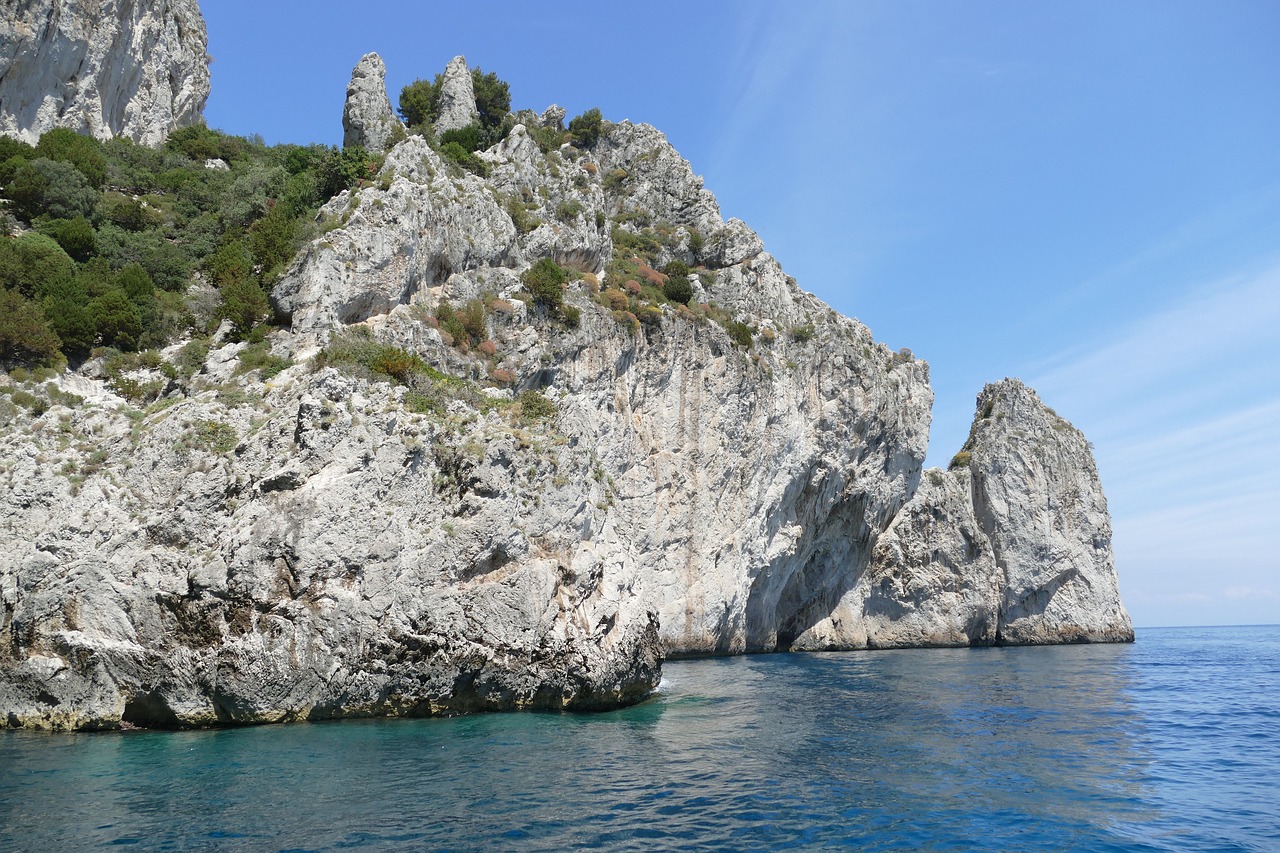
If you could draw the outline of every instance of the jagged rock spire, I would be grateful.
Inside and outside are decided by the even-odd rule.
[[[375,52],[366,54],[354,68],[347,91],[343,114],[344,146],[360,146],[372,152],[383,152],[405,136],[403,128],[396,117],[385,87],[386,67],[380,55]]]
[[[471,73],[463,56],[459,55],[453,58],[445,68],[440,95],[440,106],[439,115],[435,123],[435,130],[439,132],[465,127],[477,121],[479,116]]]

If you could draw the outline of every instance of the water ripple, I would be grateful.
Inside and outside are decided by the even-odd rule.
[[[614,850],[965,850],[994,846],[1023,850],[1280,850],[1280,795],[1272,781],[1279,773],[1280,628],[1144,630],[1135,646],[942,650],[777,656],[668,663],[662,692],[644,706],[602,716],[499,715],[443,720],[349,722],[201,732],[45,736],[17,731],[0,735],[0,850],[50,850],[124,846],[137,850]]]

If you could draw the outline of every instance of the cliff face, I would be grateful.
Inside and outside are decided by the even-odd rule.
[[[983,389],[969,440],[949,471],[926,470],[922,486],[878,542],[869,572],[840,614],[855,621],[867,645],[876,647],[1133,641],[1130,618],[1121,604],[1111,549],[1111,528],[1106,502],[1089,445],[1082,434],[1041,402],[1035,392],[1016,379],[1007,379]]]
[[[205,23],[195,0],[16,0],[0,11],[0,133],[34,144],[43,132],[59,126],[105,139],[121,135],[150,146],[162,142],[170,131],[198,121],[210,91]]]
[[[875,342],[866,328],[798,289],[743,222],[723,221],[714,197],[655,128],[609,124],[591,148],[542,151],[522,124],[483,157],[488,177],[463,172],[415,136],[395,146],[368,187],[336,197],[319,214],[326,232],[300,254],[272,297],[287,325],[272,345],[296,364],[262,385],[231,343],[211,353],[196,378],[172,382],[163,402],[140,414],[88,379],[68,378],[92,404],[12,416],[2,442],[10,494],[0,526],[0,701],[12,724],[63,727],[233,722],[519,708],[601,708],[639,700],[657,683],[661,654],[1121,638],[1115,590],[1104,504],[1083,439],[1061,431],[1021,385],[991,399],[993,416],[975,427],[970,470],[921,478],[932,400],[926,365]],[[341,365],[330,336],[340,344],[417,355],[437,377],[407,388]],[[546,257],[587,273],[566,285],[560,314],[530,298],[521,274]],[[690,303],[629,301],[656,273],[670,259],[696,266]],[[443,304],[483,306],[483,344],[455,339],[440,322]],[[1046,449],[1029,457],[1028,430]]]

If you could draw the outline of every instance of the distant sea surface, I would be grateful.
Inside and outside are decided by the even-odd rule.
[[[0,732],[0,850],[44,851],[105,849],[246,851],[347,850],[778,850],[782,849],[1179,851],[1280,850],[1280,627],[1139,630],[1136,645],[796,654],[667,663],[661,695],[636,708],[601,715],[507,714],[448,719],[355,721],[208,731],[54,735],[12,731]]]

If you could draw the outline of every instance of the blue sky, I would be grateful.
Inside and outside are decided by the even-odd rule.
[[[234,133],[260,133],[270,142],[341,142],[341,108],[351,67],[374,49],[386,60],[392,100],[413,78],[434,76],[455,53],[510,82],[514,108],[562,104],[572,115],[597,105],[607,118],[650,122],[664,131],[717,195],[724,214],[748,221],[802,287],[867,324],[879,339],[929,360],[937,398],[929,464],[945,465],[967,435],[975,396],[985,382],[1018,375],[1092,439],[1111,506],[1122,592],[1138,626],[1280,622],[1280,552],[1267,541],[1280,530],[1280,65],[1280,3],[1266,2],[857,2],[505,3],[331,2],[203,0],[214,64],[208,123]]]

